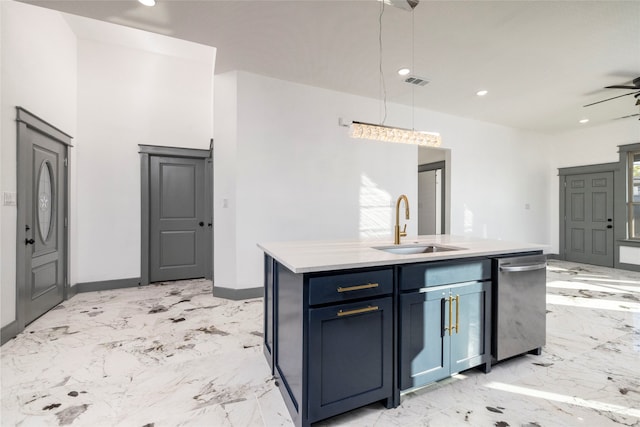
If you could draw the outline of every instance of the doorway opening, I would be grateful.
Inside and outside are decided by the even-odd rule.
[[[446,194],[445,187],[446,165],[445,160],[431,163],[418,165],[418,235],[428,235],[445,234],[446,224],[445,205],[446,207]]]

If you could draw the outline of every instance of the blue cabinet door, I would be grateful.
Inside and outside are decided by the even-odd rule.
[[[444,378],[448,377],[450,373],[450,338],[448,330],[449,320],[449,289],[441,289],[424,292],[414,292],[400,295],[400,375],[400,390],[419,387]]]
[[[490,341],[486,307],[490,300],[490,281],[484,281],[429,288],[400,295],[400,390],[420,387],[447,377],[455,373],[490,362],[489,345]]]
[[[385,297],[346,304],[342,304],[321,308],[309,309],[308,393],[308,422],[314,422],[380,400],[393,398],[393,310],[392,297]]]
[[[453,329],[451,337],[451,374],[456,373],[485,363],[489,357],[489,338],[486,333],[488,329],[486,318],[487,306],[489,299],[488,294],[491,284],[487,281],[458,286],[450,287],[450,299],[452,303],[452,321]]]

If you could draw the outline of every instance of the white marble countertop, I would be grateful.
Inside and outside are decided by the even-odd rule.
[[[432,244],[460,248],[454,251],[400,255],[386,252],[374,248],[394,246],[391,239],[304,241],[272,242],[259,243],[258,247],[290,270],[295,273],[304,273],[400,264],[504,254],[511,253],[544,250],[548,246],[540,244],[523,243],[449,235],[430,235],[428,236],[410,236],[402,238],[401,246],[409,246],[419,244]]]

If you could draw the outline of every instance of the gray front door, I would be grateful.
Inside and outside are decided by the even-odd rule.
[[[18,142],[19,148],[18,165],[19,177],[18,200],[19,205],[18,212],[18,310],[19,328],[23,327],[63,301],[67,263],[66,254],[66,163],[67,145],[61,142],[57,137],[70,141],[70,138],[23,110],[18,110]]]
[[[565,259],[571,261],[611,267],[614,263],[613,226],[613,171],[596,173],[565,176],[565,246],[566,250]]]
[[[158,156],[150,156],[150,188],[149,199],[150,205],[149,278],[151,282],[204,277],[206,273],[207,259],[207,236],[210,225],[206,224],[205,187],[205,159]]]

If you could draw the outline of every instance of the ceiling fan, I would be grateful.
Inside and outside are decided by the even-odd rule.
[[[605,89],[619,89],[634,90],[635,92],[628,93],[620,95],[599,101],[589,104],[583,106],[586,107],[594,105],[611,100],[619,98],[630,95],[635,95],[636,100],[636,105],[640,105],[640,77],[636,77],[638,78],[633,79],[631,86],[627,85],[614,85],[605,87]]]

